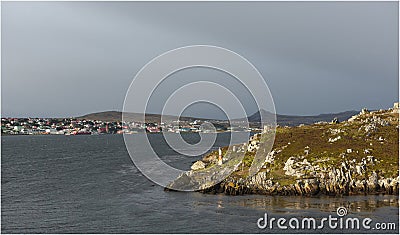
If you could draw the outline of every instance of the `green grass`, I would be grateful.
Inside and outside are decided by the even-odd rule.
[[[397,113],[383,112],[382,113],[370,114],[360,116],[361,121],[348,122],[344,122],[336,124],[317,124],[298,127],[278,127],[276,130],[275,141],[273,147],[274,150],[285,148],[280,153],[275,155],[275,159],[274,163],[267,166],[269,170],[269,176],[282,185],[286,185],[295,184],[296,177],[287,176],[283,170],[284,165],[288,158],[292,156],[303,156],[305,147],[310,146],[310,153],[305,158],[314,165],[318,165],[322,168],[340,167],[342,161],[355,159],[358,162],[370,155],[374,156],[378,161],[373,165],[368,165],[366,174],[369,175],[372,171],[376,171],[385,177],[398,177],[399,155],[399,135],[397,126],[399,123],[399,117]],[[367,123],[360,122],[371,115],[375,115],[390,122],[389,126],[378,126],[378,131],[367,136],[363,128],[358,130]],[[246,153],[243,159],[243,168],[240,166],[238,171],[234,172],[232,176],[239,177],[245,177],[249,174],[246,174],[254,158],[255,153]],[[330,129],[341,129],[344,133],[334,134],[330,134]],[[340,135],[341,139],[333,143],[328,142],[328,138],[333,138]],[[369,155],[364,153],[364,149],[373,149]],[[386,140],[382,142],[377,140],[380,136]],[[347,149],[352,149],[353,153],[346,153]],[[218,151],[211,153],[217,157]],[[225,155],[227,147],[222,149]],[[345,158],[340,156],[345,153]]]

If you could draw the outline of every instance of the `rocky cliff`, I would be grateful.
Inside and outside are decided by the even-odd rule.
[[[235,164],[234,172],[221,182],[213,186],[204,185],[199,191],[206,193],[224,193],[229,195],[252,194],[281,195],[315,195],[319,194],[334,195],[374,194],[382,193],[387,194],[399,194],[399,111],[396,106],[392,109],[369,112],[365,108],[358,114],[343,122],[321,122],[310,125],[304,125],[293,127],[277,127],[273,151],[265,155],[263,167],[256,175],[249,176],[248,171],[260,143],[260,135],[253,136],[246,144],[235,146],[234,150],[246,152],[244,157],[239,163]],[[216,165],[218,153],[212,152],[192,166],[192,170],[172,182],[170,186],[181,184],[183,178],[202,184],[202,179],[190,178],[198,173],[205,172]],[[227,153],[228,148],[223,148],[223,154]]]

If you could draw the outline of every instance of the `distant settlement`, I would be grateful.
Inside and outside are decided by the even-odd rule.
[[[208,131],[202,130],[201,125],[205,122],[201,120],[195,120],[190,122],[186,121],[176,121],[170,124],[160,123],[145,123],[131,122],[127,123],[123,122],[108,122],[96,120],[90,120],[71,118],[58,119],[56,118],[1,118],[1,134],[4,135],[85,135],[112,134],[121,134],[148,133],[171,132],[177,133],[184,132],[210,132]],[[213,122],[217,132],[236,131],[250,131],[254,132],[261,131],[258,127],[251,127],[250,128],[237,126],[233,127],[230,126],[228,121],[214,121]]]

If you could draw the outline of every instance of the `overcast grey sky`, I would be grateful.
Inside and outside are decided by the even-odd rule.
[[[256,66],[264,77],[272,93],[277,112],[281,114],[309,115],[359,109],[366,107],[371,109],[388,108],[398,99],[398,2],[228,2],[176,2],[170,3],[144,2],[2,2],[2,74],[1,84],[2,116],[43,116],[48,117],[75,116],[98,111],[121,110],[126,91],[134,76],[148,61],[162,53],[178,47],[196,44],[208,44],[223,47],[239,53]],[[193,81],[200,79],[220,80],[225,75],[217,71],[207,71],[194,70],[172,76],[165,84],[164,96],[181,85],[179,77],[189,77]],[[186,113],[196,115],[201,111],[211,116],[220,117],[216,109],[209,111],[200,107]],[[256,111],[245,93],[240,93],[249,112]],[[160,108],[155,105],[154,113]]]

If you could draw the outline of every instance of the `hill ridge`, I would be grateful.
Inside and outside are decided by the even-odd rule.
[[[310,124],[321,121],[330,121],[336,117],[341,121],[345,120],[360,112],[358,111],[353,110],[349,111],[345,111],[337,113],[324,113],[316,115],[285,115],[277,114],[277,123],[280,125],[285,125],[292,126],[302,124]],[[106,121],[110,122],[122,120],[122,111],[103,111],[83,115],[75,118],[84,119]],[[253,123],[260,122],[260,112],[264,112],[265,116],[268,118],[272,113],[264,110],[260,110],[247,117],[248,121]],[[183,116],[179,119],[183,121],[206,120],[225,121],[227,120],[215,119],[201,118],[197,117]],[[161,114],[150,114],[146,114],[146,122],[160,122]],[[137,121],[141,119],[143,114],[139,113],[125,113],[126,117],[127,118],[133,121]],[[176,119],[178,117],[171,115],[163,115],[167,118],[172,118]],[[246,118],[241,118],[239,119],[234,119],[231,121],[244,121]]]

